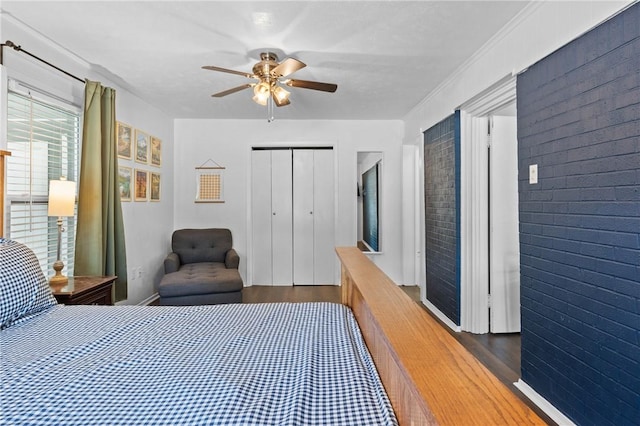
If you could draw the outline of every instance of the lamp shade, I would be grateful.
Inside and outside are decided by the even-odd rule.
[[[60,180],[51,180],[49,188],[48,209],[48,216],[55,216],[57,217],[70,216],[74,215],[76,184],[74,181]]]

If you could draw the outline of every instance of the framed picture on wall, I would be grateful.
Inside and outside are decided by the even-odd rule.
[[[150,140],[151,156],[151,164],[155,166],[161,166],[162,141],[158,138],[151,136]]]
[[[148,171],[136,169],[135,172],[135,201],[148,201]]]
[[[149,135],[142,131],[136,129],[136,134],[135,157],[135,161],[144,164],[148,164],[149,148]]]
[[[160,188],[161,178],[160,173],[150,172],[150,201],[160,201]]]
[[[126,124],[117,121],[117,151],[118,157],[130,160],[132,156],[132,141],[133,131],[132,127]]]
[[[131,179],[132,169],[129,167],[119,166],[118,171],[118,183],[121,201],[131,201]]]

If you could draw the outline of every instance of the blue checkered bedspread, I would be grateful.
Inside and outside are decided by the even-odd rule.
[[[180,307],[154,306],[56,306],[24,322],[0,331],[0,418],[8,425],[385,425],[398,424],[351,311],[342,305],[326,303],[277,303]]]

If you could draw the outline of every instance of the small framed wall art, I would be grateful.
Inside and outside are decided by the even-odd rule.
[[[161,166],[162,142],[160,139],[153,136],[150,137],[151,164],[155,166]]]
[[[150,201],[160,201],[161,176],[160,173],[150,172]]]
[[[149,172],[145,170],[135,169],[135,201],[148,201],[148,196],[147,192],[148,190],[148,174]]]
[[[124,166],[118,166],[118,183],[121,201],[131,201],[131,178],[132,168]]]
[[[117,137],[117,151],[118,157],[130,160],[132,156],[132,141],[133,131],[132,127],[126,124],[119,122],[118,121],[116,125],[117,129],[116,131]]]
[[[149,150],[149,135],[146,133],[137,129],[136,130],[136,135],[135,142],[136,140],[135,149],[135,161],[139,163],[148,164]]]

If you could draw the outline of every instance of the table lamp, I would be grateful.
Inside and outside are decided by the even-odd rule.
[[[67,181],[64,177],[59,180],[51,180],[49,188],[48,209],[48,216],[58,217],[57,222],[58,229],[57,252],[57,259],[52,266],[56,274],[49,281],[50,285],[62,286],[68,282],[68,278],[60,272],[64,269],[64,264],[61,260],[61,246],[62,218],[67,217],[74,216],[76,193],[76,183],[72,181]]]

